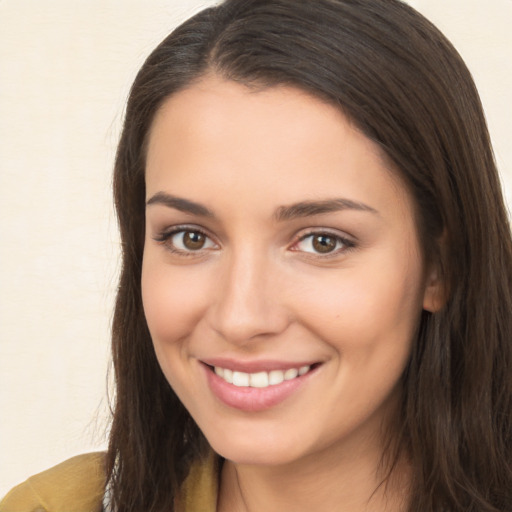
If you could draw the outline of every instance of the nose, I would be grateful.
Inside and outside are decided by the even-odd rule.
[[[283,289],[278,269],[269,259],[249,251],[234,255],[225,262],[221,272],[219,272],[218,289],[214,292],[215,296],[210,308],[210,325],[220,336],[230,343],[240,345],[253,342],[258,338],[266,338],[279,334],[285,330],[289,322],[289,315],[283,299]]]

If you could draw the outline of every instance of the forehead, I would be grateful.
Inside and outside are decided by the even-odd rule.
[[[195,131],[202,130],[204,135],[213,136],[223,128],[235,128],[241,138],[245,136],[247,129],[251,131],[254,144],[259,142],[258,135],[266,135],[274,131],[282,132],[283,124],[287,125],[286,131],[291,138],[303,135],[312,136],[303,129],[308,125],[329,123],[341,127],[339,122],[352,125],[342,113],[340,109],[325,101],[296,87],[281,85],[269,87],[258,87],[248,86],[213,75],[208,75],[169,97],[158,110],[153,121],[148,140],[153,140],[162,133],[161,126],[167,123],[167,131],[170,127],[166,119],[172,118],[186,120],[189,127],[193,125]],[[179,130],[183,130],[185,124],[181,122],[175,127]],[[182,131],[180,135],[186,134]]]
[[[342,194],[358,200],[357,196],[370,194],[378,203],[389,201],[389,192],[402,202],[411,200],[378,146],[362,134],[340,109],[297,88],[283,86],[252,90],[244,85],[210,76],[171,96],[162,106],[154,119],[148,142],[146,174],[148,190],[154,193],[170,187],[188,194],[190,186],[205,200],[214,197],[221,183],[222,192],[227,188],[241,196],[247,191],[264,189],[268,199],[283,203]]]

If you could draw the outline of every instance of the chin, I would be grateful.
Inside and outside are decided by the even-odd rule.
[[[304,447],[301,448],[299,444],[294,438],[296,436],[284,435],[273,435],[268,432],[259,435],[252,433],[235,434],[231,431],[227,436],[228,428],[220,435],[213,434],[207,437],[209,443],[214,451],[224,458],[237,464],[248,465],[257,465],[276,466],[289,464],[303,456]]]
[[[242,447],[231,445],[229,446],[221,446],[217,447],[213,446],[214,451],[224,458],[231,461],[236,464],[243,465],[276,466],[280,466],[290,464],[299,458],[287,448],[283,449],[273,449],[273,447],[265,447],[260,445],[249,447]]]

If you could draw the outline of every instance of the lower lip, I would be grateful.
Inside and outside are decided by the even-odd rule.
[[[265,388],[244,387],[240,387],[230,384],[213,372],[210,367],[204,365],[204,368],[209,386],[214,395],[226,405],[233,408],[249,412],[256,412],[265,410],[274,407],[284,401],[298,390],[315,370],[314,369],[303,375],[290,380],[284,381],[280,384],[269,386]]]

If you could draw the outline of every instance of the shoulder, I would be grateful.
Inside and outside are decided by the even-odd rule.
[[[101,503],[105,485],[104,453],[90,453],[74,457],[54,467],[33,476],[10,491],[0,503],[0,512],[62,512],[66,511],[81,512],[100,512],[102,507]]]
[[[204,459],[196,461],[192,466],[176,500],[176,508],[181,511],[188,512],[215,512],[217,503],[220,473],[222,462],[219,456],[211,450]]]

